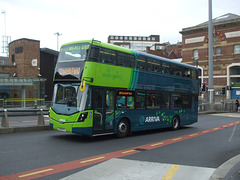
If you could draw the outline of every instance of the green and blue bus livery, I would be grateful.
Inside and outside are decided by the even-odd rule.
[[[130,132],[147,130],[170,127],[177,130],[180,126],[189,125],[197,122],[198,116],[198,93],[199,88],[198,71],[196,67],[180,63],[164,58],[156,56],[93,40],[86,40],[69,43],[62,45],[56,66],[54,81],[53,105],[50,110],[50,125],[52,129],[68,132],[91,136],[106,134],[115,134],[119,137],[126,137]]]

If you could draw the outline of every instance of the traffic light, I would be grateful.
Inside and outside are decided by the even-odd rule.
[[[222,94],[225,94],[226,88],[224,87],[222,87]]]
[[[227,86],[227,90],[232,90],[232,87],[231,86]]]
[[[202,91],[206,91],[205,90],[206,86],[205,88],[205,83],[202,83]]]

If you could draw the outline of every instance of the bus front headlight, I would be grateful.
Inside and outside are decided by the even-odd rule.
[[[80,115],[78,121],[79,122],[84,122],[84,121],[87,117],[88,116],[88,112],[86,112],[81,114]]]

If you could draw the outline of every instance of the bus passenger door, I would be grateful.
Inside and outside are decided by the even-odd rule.
[[[106,90],[106,110],[105,125],[105,130],[113,130],[113,125],[115,117],[114,108],[115,107],[114,104],[115,104],[114,101],[114,96],[115,98],[114,91],[112,90]]]
[[[94,92],[93,95],[94,114],[93,119],[93,130],[94,132],[98,131],[102,131],[103,127],[102,125],[103,121],[103,112],[104,112],[103,108],[104,106],[103,102],[104,96],[103,98],[104,94],[104,90],[103,89],[99,89],[95,88],[93,92]]]
[[[94,93],[94,97],[93,101],[94,103],[94,113],[93,128],[93,132],[94,134],[108,132],[113,131],[114,115],[114,91],[100,88],[95,88]]]

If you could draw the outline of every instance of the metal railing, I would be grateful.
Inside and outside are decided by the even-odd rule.
[[[30,107],[43,106],[45,103],[45,99],[35,98],[24,98],[26,99],[19,98],[15,98],[1,99],[0,97],[0,107],[5,108],[23,107]]]
[[[199,104],[198,107],[198,111],[201,112],[211,111],[212,112],[237,112],[236,109],[235,102],[231,101],[226,102],[222,101],[221,102],[217,102],[213,104],[203,103]]]

